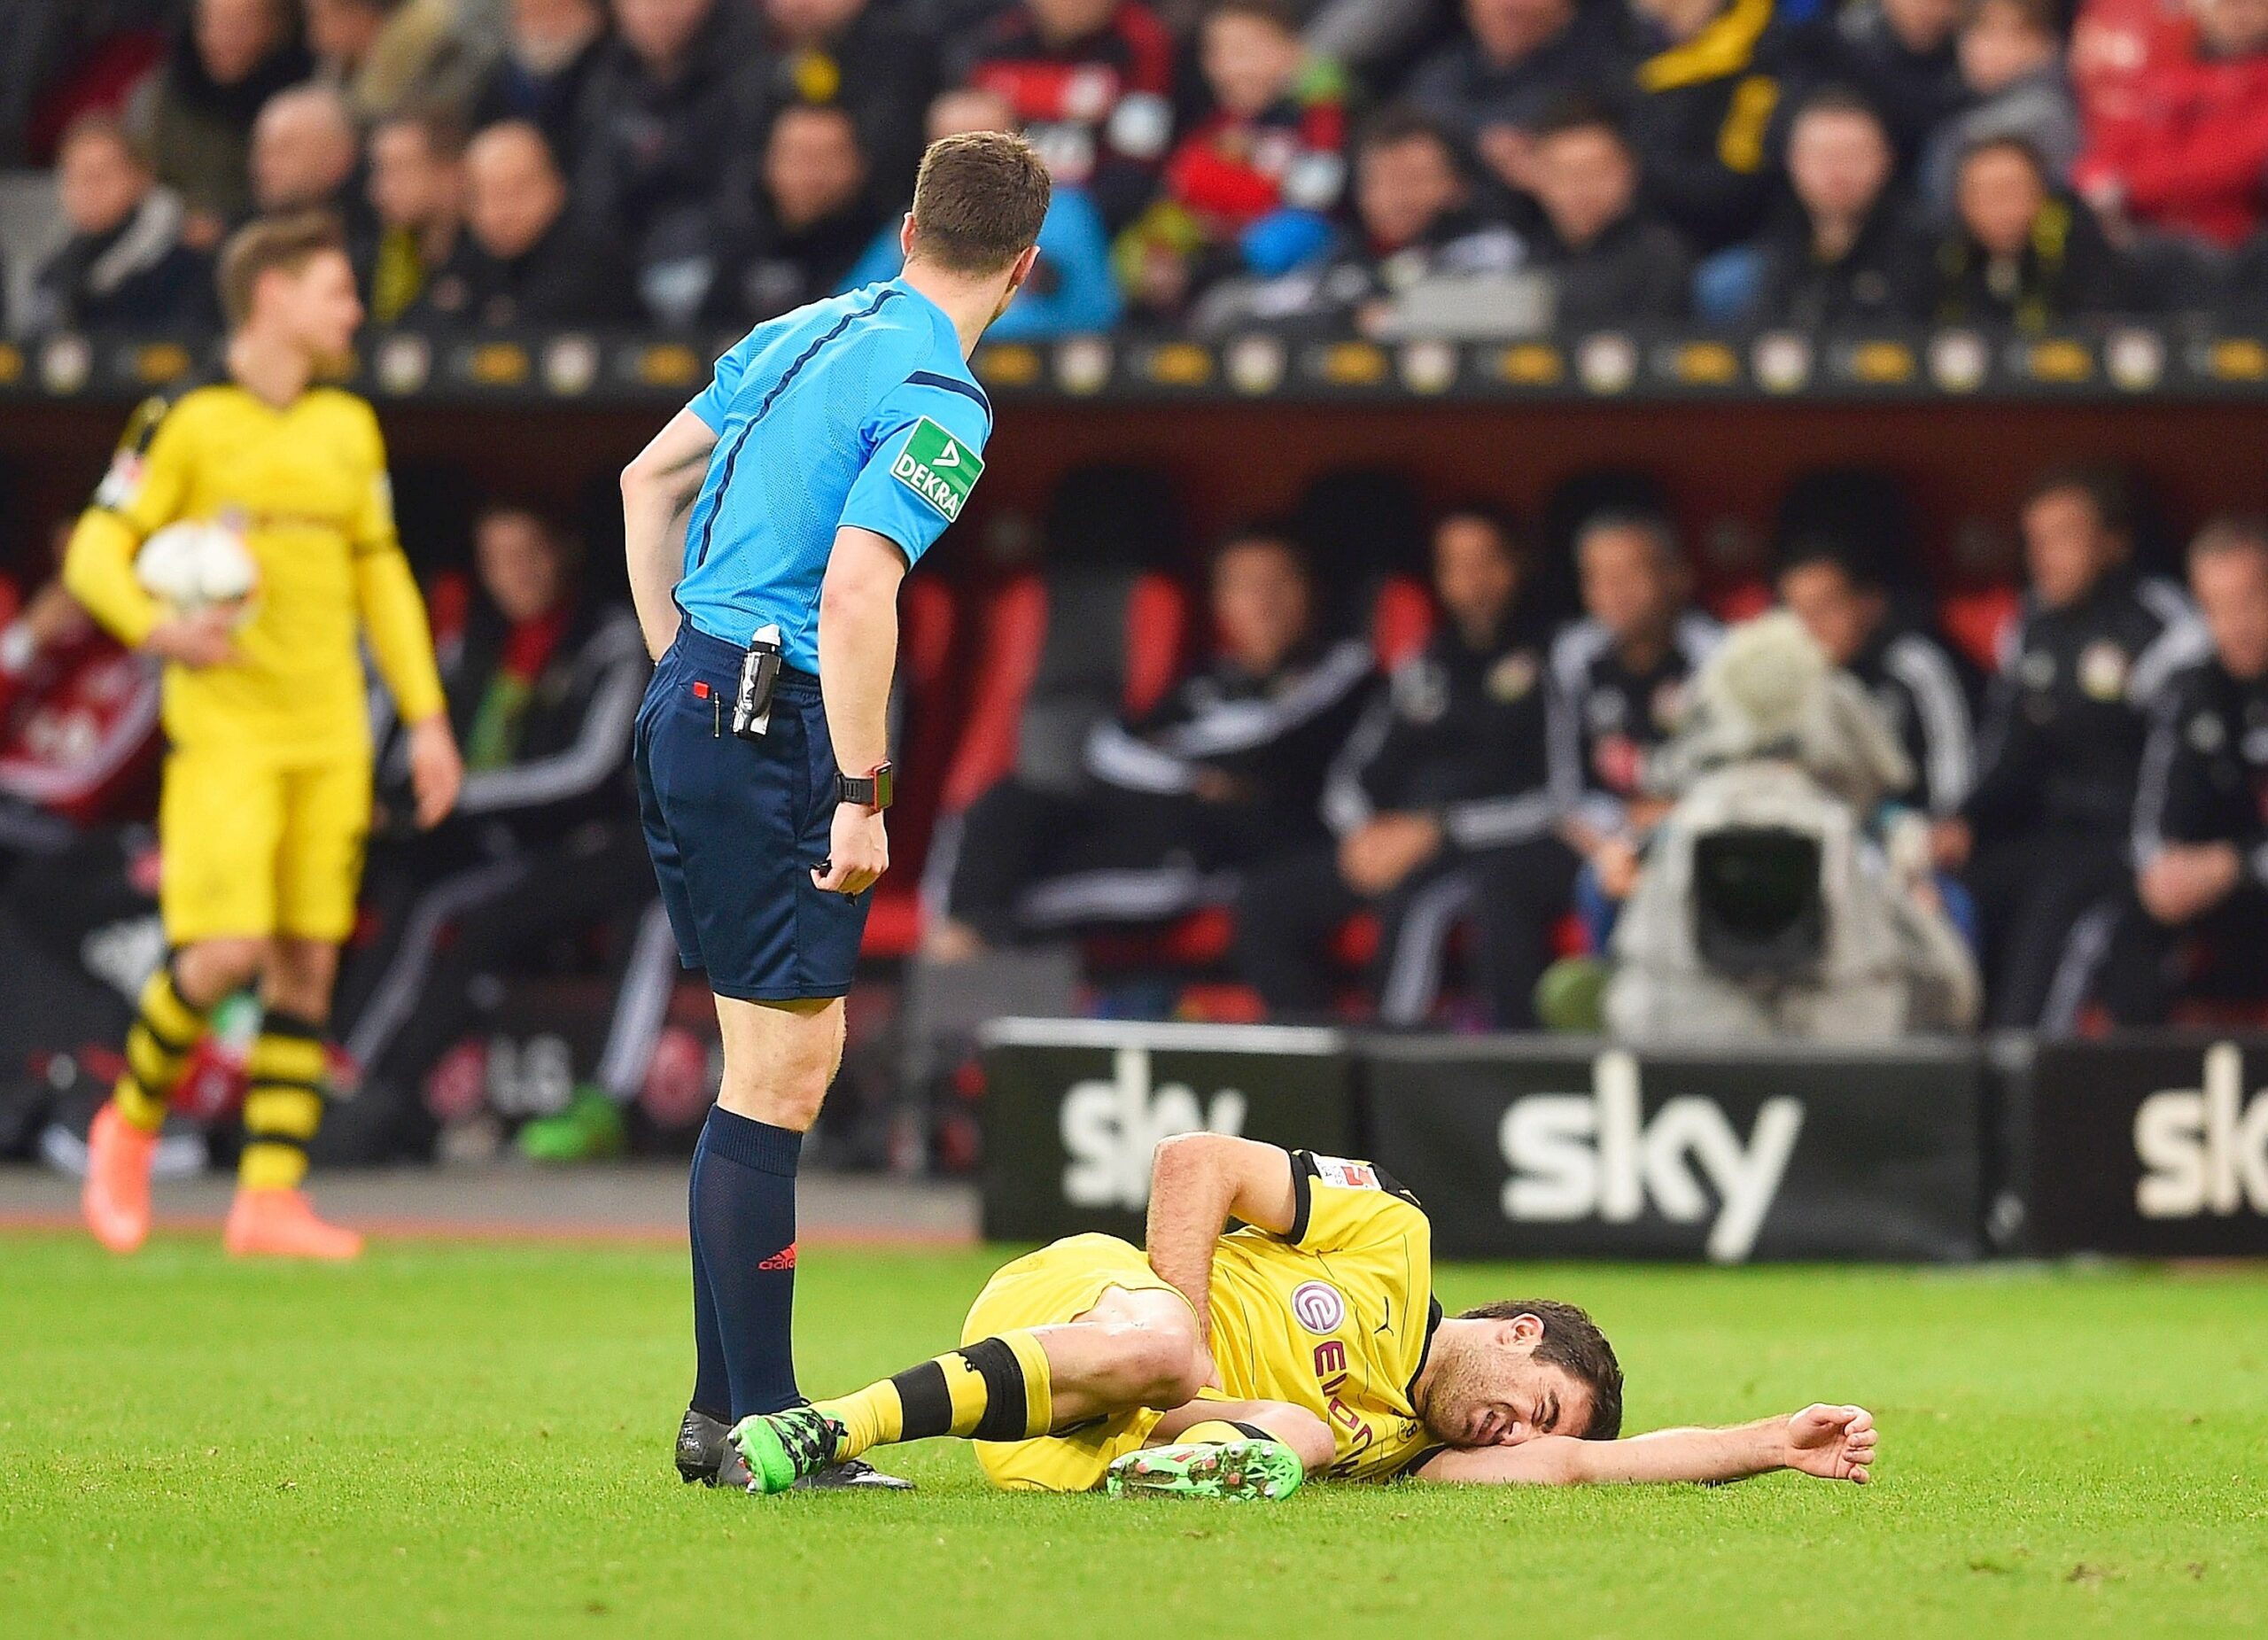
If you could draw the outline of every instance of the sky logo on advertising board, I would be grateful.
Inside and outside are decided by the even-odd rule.
[[[2268,1089],[2244,1101],[2241,1053],[2236,1044],[2222,1041],[2206,1049],[2199,1088],[2160,1090],[2141,1101],[2132,1124],[2135,1154],[2146,1170],[2136,1186],[2136,1208],[2144,1218],[2166,1219],[2232,1216],[2243,1209],[2268,1216]]]
[[[1061,1139],[1072,1162],[1063,1175],[1064,1199],[1076,1208],[1142,1209],[1148,1204],[1152,1156],[1159,1140],[1178,1133],[1204,1131],[1239,1136],[1247,1111],[1247,1097],[1237,1090],[1220,1090],[1203,1105],[1188,1084],[1176,1082],[1153,1088],[1150,1052],[1144,1047],[1126,1046],[1115,1050],[1113,1077],[1075,1083],[1065,1094],[1059,1118]]]
[[[1608,1050],[1594,1060],[1590,1094],[1536,1094],[1518,1099],[1506,1110],[1499,1127],[1500,1150],[1512,1174],[1503,1192],[1503,1211],[1512,1221],[1565,1222],[1595,1216],[1610,1223],[1633,1223],[1651,1206],[1672,1223],[1698,1223],[1710,1216],[1699,1173],[1716,1191],[1719,1204],[1704,1245],[1710,1259],[1735,1263],[1748,1256],[1778,1191],[1805,1116],[1801,1100],[1780,1096],[1763,1102],[1745,1145],[1715,1101],[1693,1095],[1667,1100],[1649,1122],[1644,1118],[1638,1060],[1626,1050]]]

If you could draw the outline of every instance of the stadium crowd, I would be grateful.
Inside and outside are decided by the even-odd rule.
[[[1489,334],[1648,319],[1807,325],[1891,321],[2045,326],[2104,312],[2256,314],[2268,293],[2262,173],[2268,161],[2268,10],[2250,0],[9,0],[9,60],[0,70],[0,163],[53,167],[52,235],[12,233],[10,330],[170,330],[211,323],[210,257],[227,229],[253,214],[323,205],[346,220],[375,319],[439,326],[735,327],[895,270],[894,231],[925,136],[1014,126],[1041,145],[1058,184],[1038,276],[997,333],[1029,338],[1130,326],[1213,331],[1258,325]]]

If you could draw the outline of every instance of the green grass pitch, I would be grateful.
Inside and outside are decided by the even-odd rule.
[[[1861,1490],[1781,1475],[1730,1488],[1561,1492],[1319,1487],[1276,1509],[990,1495],[954,1442],[897,1453],[920,1494],[760,1500],[680,1486],[666,1457],[687,1378],[683,1263],[666,1248],[385,1243],[352,1269],[235,1267],[206,1239],[161,1239],[134,1261],[113,1261],[72,1238],[0,1240],[0,1632],[11,1636],[741,1635],[752,1636],[1275,1634],[1871,1636],[2268,1633],[2268,1272],[1752,1271],[1455,1268],[1441,1276],[1446,1302],[1554,1292],[1592,1304],[1623,1350],[1633,1427],[1742,1418],[1828,1398],[1869,1403],[1885,1431],[1877,1484]],[[799,1278],[804,1386],[834,1391],[949,1345],[987,1255],[813,1249]]]

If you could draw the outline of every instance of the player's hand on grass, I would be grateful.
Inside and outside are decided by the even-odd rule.
[[[1876,1432],[1871,1414],[1858,1406],[1814,1404],[1790,1417],[1786,1428],[1786,1467],[1822,1478],[1867,1484],[1876,1450]]]
[[[437,713],[414,725],[409,730],[408,761],[417,826],[422,829],[431,829],[454,808],[461,790],[464,773],[462,758],[446,715]]]
[[[872,886],[889,867],[888,844],[883,815],[859,804],[847,803],[837,805],[831,825],[829,855],[822,868],[815,868],[811,874],[819,890],[855,895]]]
[[[190,613],[179,614],[162,620],[152,628],[142,645],[144,650],[168,662],[197,668],[234,664],[239,659],[232,637],[234,610],[221,606],[213,606]]]

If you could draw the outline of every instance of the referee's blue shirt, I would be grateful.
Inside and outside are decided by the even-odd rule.
[[[817,672],[820,587],[838,527],[867,528],[897,544],[911,567],[959,515],[978,475],[992,419],[989,400],[968,370],[952,323],[937,306],[900,279],[862,288],[807,306],[759,326],[718,361],[712,383],[689,407],[719,438],[689,518],[678,602],[695,629],[743,648],[761,626],[779,626],[786,665]]]

